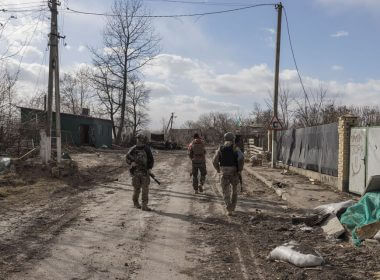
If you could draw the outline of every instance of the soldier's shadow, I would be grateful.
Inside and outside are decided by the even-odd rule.
[[[208,217],[192,215],[188,215],[176,213],[164,212],[160,210],[154,210],[154,212],[162,216],[168,217],[169,218],[176,219],[189,223],[197,225],[206,223],[210,225],[212,224],[219,225],[231,225],[231,224],[226,218],[224,215],[216,215],[212,218]]]

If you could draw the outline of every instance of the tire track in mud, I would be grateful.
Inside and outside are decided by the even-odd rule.
[[[156,176],[161,178],[166,177],[163,181],[165,186],[164,189],[157,189],[151,192],[162,197],[165,204],[155,210],[157,218],[154,222],[154,234],[147,244],[140,258],[140,268],[131,279],[153,279],[157,280],[176,279],[192,279],[190,275],[183,273],[185,269],[193,266],[188,257],[189,252],[187,250],[191,245],[188,241],[188,235],[189,229],[192,225],[192,216],[189,212],[190,206],[192,202],[192,194],[188,192],[185,176],[188,174],[187,169],[186,152],[163,152],[162,154],[169,157],[160,169],[155,170]]]
[[[136,271],[140,270],[140,256],[146,245],[152,238],[152,230],[160,221],[153,212],[143,212],[132,207],[132,186],[130,185],[128,172],[124,172],[119,177],[118,181],[100,184],[95,186],[90,190],[83,193],[75,211],[71,208],[65,216],[60,215],[56,220],[63,224],[66,216],[70,218],[70,223],[66,223],[58,230],[54,231],[54,239],[49,240],[50,246],[46,242],[37,247],[34,255],[29,258],[20,259],[22,263],[10,263],[11,271],[15,272],[11,279],[92,279],[104,279],[108,278],[131,279]],[[157,170],[171,170],[168,166],[173,166],[179,161],[175,158],[169,158],[164,155],[158,155],[156,166]],[[158,205],[165,203],[165,196],[154,195],[166,189],[166,185],[157,189],[153,188],[150,198],[152,203]],[[41,238],[45,233],[38,231],[34,231],[35,235]],[[53,207],[48,206],[46,211],[51,211]],[[28,242],[27,237],[22,237],[23,241]]]
[[[203,230],[204,234],[195,232],[194,242],[201,244],[201,249],[197,251],[202,256],[196,269],[198,270],[197,279],[266,279],[260,265],[259,261],[250,247],[249,242],[249,237],[235,217],[229,218],[226,214],[223,197],[219,188],[218,174],[214,171],[210,160],[208,160],[208,168],[209,173],[206,182],[208,186],[208,191],[206,191],[205,200],[208,204],[208,207],[203,207],[202,216],[198,222],[199,228]]]

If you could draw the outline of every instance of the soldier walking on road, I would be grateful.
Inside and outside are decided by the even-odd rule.
[[[229,132],[224,135],[224,144],[217,150],[215,155],[213,159],[213,164],[215,168],[218,173],[222,173],[221,181],[221,185],[228,215],[230,216],[232,215],[237,203],[237,188],[239,184],[239,176],[243,168],[244,162],[244,156],[238,147],[234,144],[235,138],[234,133]],[[231,186],[232,188],[232,196],[231,193]]]
[[[191,173],[193,177],[193,187],[196,194],[198,194],[198,189],[200,191],[199,192],[203,192],[203,186],[205,182],[205,178],[207,173],[206,168],[206,162],[205,153],[206,155],[205,145],[202,139],[200,138],[198,133],[195,133],[193,137],[193,141],[189,144],[188,151],[189,156],[192,162],[192,171]],[[200,183],[198,180],[198,173],[199,171],[201,176],[200,179]]]
[[[131,148],[126,156],[126,162],[131,165],[130,172],[132,176],[132,184],[134,189],[133,194],[133,202],[135,207],[143,210],[144,211],[151,211],[151,209],[147,206],[148,202],[149,187],[150,181],[150,171],[153,167],[154,163],[154,159],[150,147],[146,144],[147,140],[143,134],[138,134],[136,137],[137,144]],[[142,204],[141,206],[139,202],[139,198],[140,192],[142,193],[141,197]]]

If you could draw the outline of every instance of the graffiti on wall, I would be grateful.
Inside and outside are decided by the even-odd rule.
[[[366,141],[365,137],[365,133],[364,133],[360,130],[352,130],[351,133],[351,144],[350,142],[351,150],[350,157],[351,157],[350,161],[351,173],[353,175],[359,174],[361,171],[363,172],[365,168],[364,163],[365,165],[365,141]]]

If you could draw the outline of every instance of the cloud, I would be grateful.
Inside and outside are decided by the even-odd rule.
[[[276,32],[274,28],[262,28],[271,34],[275,34]]]
[[[337,65],[332,65],[331,68],[331,70],[336,71],[340,71],[344,69],[343,66]]]
[[[341,37],[345,37],[349,35],[350,34],[346,31],[337,31],[336,33],[332,34],[330,34],[330,37],[337,38]]]
[[[151,118],[151,122],[150,126],[153,128],[160,128],[162,118],[168,119],[170,112],[176,112],[177,118],[176,117],[174,127],[179,127],[188,120],[197,120],[200,115],[214,111],[234,113],[240,111],[242,107],[237,104],[226,102],[212,100],[212,99],[199,96],[176,95],[172,96],[169,96],[152,99],[149,105],[149,111]]]
[[[83,45],[79,45],[77,50],[79,51],[77,52],[84,52],[86,49],[87,48]]]
[[[162,54],[154,61],[154,65],[144,70],[146,79],[167,86],[172,90],[174,97],[178,91],[181,95],[185,89],[192,89],[187,91],[188,95],[201,96],[207,99],[216,98],[219,100],[230,100],[234,104],[240,104],[244,107],[248,107],[256,101],[261,102],[268,97],[268,93],[273,92],[273,70],[269,68],[267,64],[259,64],[233,72],[227,73],[217,73],[215,69],[201,61],[170,54]],[[345,83],[332,80],[322,80],[316,77],[302,76],[306,89],[313,89],[318,88],[321,84],[327,88],[331,95],[340,96],[345,103],[350,104],[365,104],[366,101],[371,99],[375,102],[380,103],[380,80],[374,79],[362,82],[353,82]],[[286,86],[289,90],[296,93],[300,93],[301,89],[297,71],[293,69],[283,69],[280,73],[280,81],[282,86]],[[345,69],[339,65],[334,65],[330,68],[335,71]],[[367,99],[363,99],[362,96],[367,96]]]
[[[264,31],[266,31],[266,33],[269,33],[269,36],[266,36],[264,39],[265,43],[266,41],[267,46],[269,46],[271,48],[275,48],[275,36],[276,32],[274,28],[263,28]]]
[[[345,7],[349,6],[351,7],[355,7],[360,6],[358,7],[373,8],[380,8],[380,1],[376,0],[315,0],[316,2],[325,6],[332,7],[330,6],[339,7]]]
[[[146,84],[145,85],[150,91],[150,97],[152,98],[156,98],[168,96],[169,96],[175,93],[173,91],[170,87],[170,86],[160,83],[148,81],[144,83]]]

